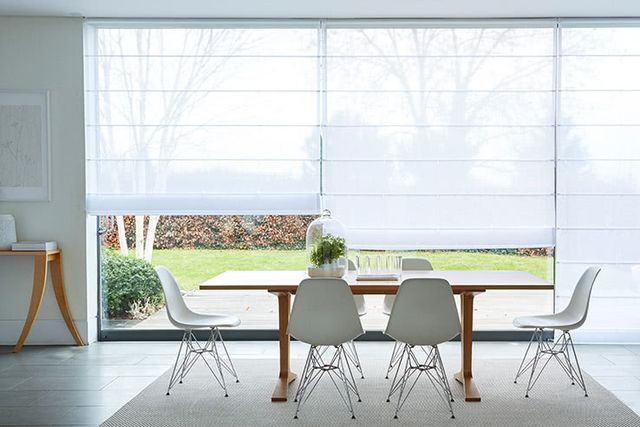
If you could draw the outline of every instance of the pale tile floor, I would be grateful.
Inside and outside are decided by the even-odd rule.
[[[20,354],[10,354],[10,347],[0,347],[0,425],[98,425],[136,395],[170,367],[174,359],[178,344],[174,342],[114,342],[110,343],[97,343],[87,347],[25,347]],[[640,345],[580,345],[578,351],[582,368],[638,413],[640,413]],[[495,342],[477,342],[474,348],[474,359],[521,358],[527,343]],[[277,342],[229,342],[228,346],[233,358],[277,358]],[[389,342],[365,342],[357,344],[362,359],[387,359],[393,345]],[[441,345],[441,351],[453,357],[459,355],[459,342]],[[292,345],[292,357],[302,359],[306,354],[306,347],[295,341]]]

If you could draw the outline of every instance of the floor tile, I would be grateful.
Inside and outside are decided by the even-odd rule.
[[[77,355],[64,361],[61,365],[70,365],[74,366],[79,365],[89,365],[93,366],[100,365],[134,365],[139,363],[146,357],[139,353],[136,355],[107,355],[85,354]]]
[[[640,367],[640,355],[621,355],[609,354],[607,353],[602,356],[611,362],[616,365],[632,365]]]
[[[630,351],[635,354],[640,355],[640,344],[630,344],[628,345],[624,345],[624,348]]]
[[[126,376],[158,376],[164,373],[170,368],[170,364],[162,365],[102,365],[98,364],[94,365],[86,364],[75,365],[69,364],[52,366],[47,365],[16,366],[11,371],[12,375],[17,376],[32,376],[55,377],[82,377],[105,376],[109,377]],[[0,377],[4,374],[0,370]]]
[[[594,376],[593,378],[597,381],[604,387],[611,391],[640,391],[640,379],[633,377],[616,377]]]
[[[32,406],[122,406],[138,394],[140,390],[128,390],[118,389],[116,390],[86,390],[82,391],[74,390],[39,391],[40,394],[38,399],[32,402]]]
[[[98,425],[104,422],[120,408],[120,406],[79,406],[77,407],[72,407],[65,413],[58,417],[62,425],[68,426],[89,425]]]
[[[145,377],[126,377],[122,376],[117,378],[104,387],[102,390],[106,391],[117,390],[129,390],[140,391],[147,387],[150,384],[157,379],[157,376]]]
[[[175,353],[172,355],[153,355],[144,357],[137,363],[140,365],[164,365],[169,367],[172,366],[175,361],[177,352],[177,347]]]
[[[613,393],[622,401],[628,405],[635,405],[640,406],[640,390],[628,390],[626,391],[620,390]]]
[[[636,376],[640,377],[640,369],[638,366],[630,365],[597,365],[593,366],[582,367],[590,376],[611,377]]]
[[[5,391],[14,389],[17,386],[29,380],[29,377],[21,376],[6,376],[2,375],[0,378],[0,391]]]
[[[100,390],[116,379],[116,377],[32,377],[14,386],[14,390]],[[0,376],[0,381],[3,379]]]
[[[72,408],[68,407],[30,407],[26,408],[22,407],[3,407],[1,411],[0,425],[32,426],[51,425],[66,425],[64,415]]]
[[[22,391],[14,390],[7,391],[0,391],[0,407],[15,406],[32,406],[40,399],[48,393],[50,393],[46,391],[34,390],[26,390]]]
[[[4,355],[0,354],[0,372],[1,372],[14,366],[15,364],[15,360],[11,358],[7,355]]]

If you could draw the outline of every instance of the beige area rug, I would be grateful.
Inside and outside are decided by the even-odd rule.
[[[339,425],[350,426],[393,426],[397,425],[434,426],[560,426],[567,427],[590,426],[640,426],[640,417],[585,373],[589,397],[585,397],[577,386],[572,386],[563,371],[552,360],[528,399],[524,397],[526,381],[514,385],[513,378],[520,361],[512,360],[476,360],[474,368],[476,382],[482,394],[482,402],[465,402],[462,397],[462,389],[454,380],[450,380],[455,401],[453,405],[456,418],[451,420],[445,405],[427,379],[423,377],[400,412],[399,419],[393,419],[395,399],[390,403],[385,402],[390,380],[384,380],[385,364],[383,360],[363,361],[366,379],[357,379],[363,402],[353,402],[357,419],[353,420],[328,377],[324,378],[300,412],[299,419],[294,420],[295,404],[292,399],[298,381],[293,382],[288,403],[272,403],[270,399],[278,364],[277,360],[239,360],[235,361],[241,383],[229,383],[229,397],[225,398],[224,393],[200,360],[183,384],[178,384],[172,391],[170,397],[165,395],[170,372],[164,374],[105,422],[102,426],[280,426],[284,425],[311,426]],[[457,361],[444,360],[450,378],[457,366]],[[304,360],[294,360],[292,364],[295,372],[302,371]]]

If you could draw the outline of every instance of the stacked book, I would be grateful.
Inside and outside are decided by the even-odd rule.
[[[11,251],[51,251],[57,249],[57,242],[53,241],[23,241],[21,242],[16,242],[11,245]]]

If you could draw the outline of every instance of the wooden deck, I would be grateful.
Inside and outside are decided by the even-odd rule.
[[[226,313],[238,316],[242,321],[241,329],[277,329],[277,301],[275,297],[263,291],[194,291],[185,295],[185,301],[192,310],[204,313]],[[475,330],[502,330],[513,329],[511,322],[514,317],[522,315],[553,312],[553,291],[489,291],[475,298]],[[383,296],[366,296],[368,312],[362,319],[364,330],[383,330],[388,318],[382,314],[382,306]],[[145,329],[165,329],[172,328],[163,309],[144,321],[124,321],[104,322],[106,327]]]

